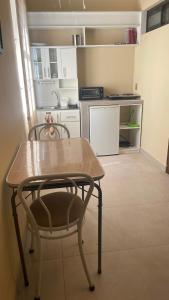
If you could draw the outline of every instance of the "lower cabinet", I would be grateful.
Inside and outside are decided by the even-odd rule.
[[[89,140],[91,144],[96,155],[108,155],[132,152],[133,151],[139,151],[141,146],[142,117],[143,101],[141,100],[127,100],[119,100],[117,101],[103,100],[103,102],[99,101],[80,101],[81,117],[81,137]],[[104,105],[100,104],[104,102]]]
[[[70,136],[71,138],[80,137],[80,122],[64,122],[63,125],[65,125],[68,129],[70,133]],[[62,138],[66,138],[66,134],[64,129],[62,129]]]
[[[72,110],[49,110],[51,111],[42,110],[38,109],[40,110],[37,110],[37,123],[44,123],[48,122],[55,123],[59,123],[65,125],[68,129],[70,133],[70,136],[71,138],[80,137],[80,113],[78,109]],[[66,138],[67,136],[65,131],[62,127],[60,130],[60,137],[62,138]]]
[[[96,155],[109,155],[118,154],[119,152],[119,139],[120,107],[117,105],[111,106],[96,106],[90,107],[90,143]]]

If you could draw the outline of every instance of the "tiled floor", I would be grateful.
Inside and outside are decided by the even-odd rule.
[[[76,238],[72,237],[68,239],[60,241],[47,241],[43,242],[43,270],[42,281],[41,300],[108,300],[112,299],[117,300],[169,300],[169,175],[167,175],[149,161],[140,153],[101,158],[99,158],[105,170],[106,175],[102,182],[102,186],[104,198],[103,219],[103,270],[102,275],[97,275],[97,203],[96,199],[92,198],[87,212],[86,222],[84,226],[84,235],[86,256],[95,285],[96,289],[93,293],[89,292],[87,288],[87,283],[81,263],[78,251]],[[33,300],[34,290],[34,277],[36,266],[36,255],[33,256],[27,255],[29,270],[31,281],[30,287],[26,289],[20,288],[18,300]]]

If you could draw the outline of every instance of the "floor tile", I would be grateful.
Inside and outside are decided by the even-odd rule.
[[[156,167],[152,166],[153,165],[139,154],[136,154],[137,159],[134,161],[132,155],[120,156],[120,158],[114,157],[109,158],[109,163],[105,163],[105,158],[100,158],[104,167],[105,171],[105,176],[101,182],[102,187],[103,191],[103,199],[104,207],[110,207],[116,205],[136,205],[145,204],[164,203],[169,202],[169,193],[168,176]]]
[[[169,203],[165,204],[153,205],[131,206],[127,207],[128,206],[121,206],[113,208],[105,208],[103,212],[103,248],[105,251],[120,250],[144,247],[163,245],[169,244]]]
[[[106,175],[101,182],[103,193],[103,270],[102,275],[97,275],[97,266],[98,202],[96,198],[92,197],[87,210],[83,230],[84,250],[96,288],[95,292],[91,293],[88,289],[88,284],[82,266],[78,249],[77,236],[55,241],[42,241],[43,257],[41,300],[108,300],[112,299],[119,300],[168,300],[169,296],[169,183],[169,177],[150,161],[145,158],[141,153],[135,153],[116,156],[106,157],[100,157],[99,159],[105,170]],[[33,255],[28,255],[29,243],[27,243],[26,257],[29,273],[30,287],[26,289],[21,286],[19,288],[18,300],[33,300],[34,295],[37,257],[36,250]]]
[[[43,264],[42,280],[41,289],[41,296],[42,294],[41,300],[54,300],[58,299],[61,300],[65,300],[64,282],[63,271],[62,261],[60,260],[55,260],[51,261],[45,261]]]
[[[105,253],[103,259],[103,271],[101,275],[96,274],[96,262],[97,258],[93,255],[87,256],[87,260],[89,264],[92,276],[96,289],[93,293],[89,292],[87,282],[81,264],[80,258],[76,257],[64,260],[64,269],[67,300],[91,300],[89,299],[106,300],[112,299],[121,300],[160,300],[167,300],[169,293],[169,247],[159,247],[155,248],[151,248],[138,250],[120,251],[113,253]]]
[[[42,264],[42,268],[41,289],[41,300],[54,300],[58,299],[61,300],[65,300],[64,282],[63,271],[63,265],[62,260],[54,260],[50,261],[43,261]],[[37,267],[37,262],[34,261],[32,262],[29,261],[28,265],[29,275],[29,287],[25,288],[24,286],[21,286],[18,292],[18,294],[19,300],[34,300],[35,292],[36,281]]]

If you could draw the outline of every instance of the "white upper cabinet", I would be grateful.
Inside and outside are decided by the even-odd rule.
[[[34,80],[40,80],[61,79],[76,79],[77,77],[77,66],[76,49],[74,48],[68,48],[46,47],[32,47],[32,56],[33,70],[33,74]]]
[[[48,55],[48,59],[49,59],[48,61],[49,65],[48,65],[50,77],[51,79],[58,78],[58,61],[57,48],[49,48],[47,49]]]
[[[44,78],[43,69],[44,71],[44,64],[45,64],[44,60],[42,56],[42,49],[40,48],[32,48],[32,58],[33,74],[34,80],[40,80]]]
[[[77,77],[77,66],[76,49],[74,48],[58,48],[58,58],[59,62],[58,67],[58,74],[60,79],[76,79]]]
[[[78,103],[78,89],[77,66],[77,62],[76,51],[77,51],[75,47],[66,47],[44,46],[31,47],[32,51],[32,65],[35,93],[36,103],[37,107],[53,106],[62,105],[72,105]]]
[[[56,53],[56,49],[45,48],[41,47],[43,48],[38,47],[40,48],[32,48],[32,54],[33,70],[33,74],[34,80],[46,80],[59,77],[58,76],[57,71],[57,62],[53,62],[52,59],[51,51],[55,51]]]
[[[43,79],[48,80],[46,79],[51,79],[50,70],[49,57],[49,53],[48,49],[43,48],[41,49],[43,64]]]

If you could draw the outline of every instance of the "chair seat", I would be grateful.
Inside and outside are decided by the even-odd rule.
[[[72,200],[72,195],[66,192],[54,192],[56,193],[52,193],[42,196],[41,199],[44,203],[50,212],[51,214],[52,221],[52,225],[53,227],[57,227],[66,226],[67,224],[67,213],[69,205]],[[35,218],[38,225],[44,227],[49,227],[49,223],[47,213],[39,201],[37,199],[31,204],[30,208]],[[71,208],[70,213],[69,223],[72,223],[78,220],[82,211],[84,203],[80,197],[74,195],[74,202]]]

